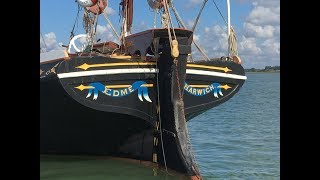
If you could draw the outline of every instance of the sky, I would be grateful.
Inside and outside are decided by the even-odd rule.
[[[271,66],[280,65],[280,0],[230,0],[231,6],[231,23],[236,33],[237,38],[238,52],[243,64],[244,68],[263,68],[266,66]],[[45,51],[50,51],[64,48],[60,45],[68,45],[71,32],[75,24],[75,35],[84,33],[82,24],[83,10],[79,11],[79,18],[77,24],[75,21],[77,16],[78,8],[77,3],[73,0],[40,0],[40,47]],[[210,58],[225,56],[227,55],[227,28],[224,19],[227,19],[227,15],[226,0],[208,0],[194,33],[194,38],[205,51]],[[132,33],[134,33],[152,28],[154,25],[154,12],[148,5],[147,0],[134,0],[133,22]],[[201,7],[203,0],[173,0],[174,5],[188,28],[192,27],[195,20]],[[113,41],[118,42],[104,17],[102,15],[98,17],[97,38],[103,41]],[[106,11],[114,27],[120,32],[119,4],[120,0],[109,0]],[[193,45],[192,54],[194,59],[201,59],[203,58]],[[172,13],[173,23],[177,28],[178,26]],[[222,18],[213,2],[215,2],[221,12]],[[157,23],[157,27],[160,27],[160,23]]]

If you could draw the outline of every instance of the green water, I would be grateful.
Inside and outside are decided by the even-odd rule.
[[[131,179],[138,180],[142,179],[147,180],[166,179],[170,180],[179,179],[185,179],[185,176],[175,173],[169,172],[169,174],[163,169],[156,168],[147,166],[139,163],[139,161],[135,162],[129,162],[125,160],[121,159],[117,159],[105,157],[94,157],[60,156],[55,156],[51,155],[49,156],[40,156],[40,179],[43,180],[96,180],[109,179],[126,180]]]
[[[214,180],[231,179],[257,179],[276,180],[280,179],[280,73],[247,73],[248,79],[241,90],[231,99],[227,102],[219,106],[208,111],[193,119],[188,124],[189,132],[194,151],[202,176],[206,179]],[[172,173],[168,175],[164,170],[157,169],[156,177],[152,167],[147,167],[141,164],[105,158],[91,157],[82,158],[74,157],[48,156],[50,157],[41,157],[40,164],[40,180],[81,180],[122,179],[185,179],[180,175]]]

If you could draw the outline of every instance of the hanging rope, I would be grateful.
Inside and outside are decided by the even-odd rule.
[[[91,54],[93,48],[94,42],[95,38],[96,40],[96,34],[97,28],[98,22],[97,24],[99,15],[97,14],[96,13],[95,18],[94,24],[92,32],[90,39],[91,46],[90,51]]]
[[[161,114],[160,114],[161,112],[160,99],[159,95],[160,97],[159,93],[160,95],[159,84],[159,73],[155,73],[157,74],[157,93],[158,107],[159,113],[158,111],[159,117],[158,115],[159,119],[159,123],[160,133],[161,141],[162,153],[165,167],[167,174],[168,172],[166,161],[166,157],[164,147],[163,141],[162,128],[161,122],[162,122],[161,118]],[[158,70],[158,63],[156,63],[156,67]]]
[[[81,8],[81,7],[78,3],[78,8],[76,18],[71,32],[70,37],[70,41],[74,36],[74,31],[76,24],[78,24],[79,13]]]
[[[84,12],[83,23],[83,27],[85,30],[86,34],[90,34],[92,27],[93,22],[93,18],[91,14],[90,16],[90,13],[85,10]]]
[[[172,24],[172,19],[169,10],[168,0],[164,0],[164,11],[166,16],[167,14],[166,22],[168,33],[169,39],[171,50],[171,55],[174,59],[175,64],[177,63],[177,59],[176,59],[179,55],[179,51],[178,46],[179,44],[177,40],[174,28]],[[173,35],[174,35],[174,39],[172,39],[172,36],[170,30],[171,26],[172,27]]]

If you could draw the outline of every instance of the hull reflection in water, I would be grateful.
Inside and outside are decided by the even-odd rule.
[[[90,180],[113,179],[122,180],[133,179],[150,179],[154,180],[161,179],[171,180],[182,179],[186,179],[187,176],[169,169],[169,173],[166,173],[165,169],[158,168],[151,163],[144,161],[133,160],[129,159],[109,157],[93,156],[75,156],[41,155],[40,158],[40,179],[51,180],[55,180],[59,179],[68,180],[74,179],[81,180]]]

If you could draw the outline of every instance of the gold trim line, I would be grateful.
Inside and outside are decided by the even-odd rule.
[[[81,65],[76,67],[76,68],[80,68],[81,69],[86,70],[90,68],[100,67],[104,67],[121,66],[130,66],[139,65],[137,66],[144,65],[156,65],[156,63],[154,62],[130,62],[126,63],[112,63],[96,64],[89,64],[85,63]]]
[[[104,87],[111,89],[112,88],[116,89],[117,88],[126,88],[132,86],[130,85],[109,85]],[[81,91],[85,89],[92,89],[95,87],[91,86],[86,86],[82,84],[74,88],[81,90],[79,91]],[[143,87],[153,87],[153,84],[142,84],[144,85],[140,85]]]
[[[226,72],[233,71],[227,67],[222,68],[224,67],[209,66],[204,65],[192,64],[187,64],[187,67],[195,67],[208,69],[221,70],[225,72]]]
[[[210,85],[188,85],[194,88],[206,88]],[[223,85],[217,87],[222,88],[226,90],[230,88],[232,88],[228,85],[227,84]]]

